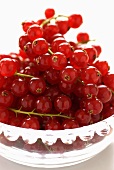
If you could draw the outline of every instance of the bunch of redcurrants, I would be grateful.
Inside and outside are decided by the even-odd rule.
[[[22,23],[22,28],[24,33],[19,39],[19,53],[1,54],[0,57],[0,122],[19,127],[36,129],[51,130],[59,130],[76,128],[89,125],[100,121],[109,117],[114,114],[114,75],[109,72],[110,67],[107,61],[100,61],[99,57],[102,50],[99,45],[88,45],[90,41],[89,34],[84,32],[81,32],[76,35],[76,42],[66,40],[65,36],[67,32],[80,27],[84,21],[80,14],[73,14],[69,16],[61,15],[55,15],[55,10],[51,8],[45,9],[45,18],[37,21],[26,21]]]

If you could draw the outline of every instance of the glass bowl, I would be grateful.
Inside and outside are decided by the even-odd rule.
[[[39,130],[27,129],[8,125],[1,123],[0,124],[0,154],[7,159],[17,163],[33,167],[53,168],[69,166],[83,162],[93,157],[97,154],[101,152],[103,150],[111,143],[114,138],[114,114],[113,116],[94,124],[74,129],[58,130],[54,131],[50,130]]]

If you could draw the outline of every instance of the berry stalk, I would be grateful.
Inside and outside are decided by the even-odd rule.
[[[18,110],[11,108],[8,109],[10,110],[17,114],[17,113],[21,114],[25,114],[31,116],[29,115],[34,115],[44,117],[42,116],[53,117],[60,117],[68,119],[72,119],[72,117],[63,115],[60,114],[62,113],[57,114],[53,114],[43,113],[35,113],[34,110],[30,112],[22,111],[23,110]]]
[[[52,17],[48,19],[47,19],[41,23],[43,24],[39,25],[42,27],[47,24],[52,20],[55,19],[55,20],[60,17],[63,17],[68,18],[68,16],[62,15],[58,15],[53,17]]]
[[[13,75],[23,77],[34,78],[34,76],[25,74],[22,74],[17,72]]]

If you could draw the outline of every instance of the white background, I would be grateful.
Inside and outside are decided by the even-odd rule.
[[[62,14],[69,15],[74,13],[81,14],[83,18],[84,22],[82,26],[76,30],[71,29],[67,37],[70,40],[76,41],[76,34],[81,31],[90,33],[90,39],[96,39],[96,44],[101,45],[102,49],[101,59],[108,61],[112,71],[114,70],[114,13],[114,9],[113,0],[0,0],[0,54],[5,53],[14,52],[18,52],[18,42],[19,36],[23,34],[22,28],[21,27],[21,23],[26,20],[33,20],[37,21],[40,18],[44,18],[44,10],[47,8],[54,8],[57,14]],[[88,169],[89,170],[114,170],[114,163],[113,165],[114,158],[114,143],[104,151],[90,161],[87,161],[86,163],[66,169],[73,170],[73,169],[77,170],[79,169],[84,170]],[[19,169],[26,170],[26,168],[22,166],[9,162],[2,158],[0,158],[0,169],[3,170],[12,169],[10,170]],[[31,168],[27,168],[27,170],[34,170]]]

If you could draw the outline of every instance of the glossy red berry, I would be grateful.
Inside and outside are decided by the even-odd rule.
[[[70,58],[71,57],[73,52],[72,52],[70,44],[66,42],[61,43],[58,47],[58,51],[62,53],[68,58]]]
[[[70,58],[70,63],[74,68],[79,69],[87,67],[88,62],[89,60],[89,56],[87,55],[88,54],[81,50],[75,50]]]
[[[51,66],[50,60],[51,62],[51,58],[50,54],[46,53],[46,54],[41,55],[36,58],[35,60],[37,64],[38,67],[37,67],[39,71],[44,71],[48,70]]]
[[[21,126],[23,128],[28,128],[26,129],[30,128],[28,129],[34,129],[39,130],[40,129],[40,125],[38,119],[35,117],[27,117],[23,119]]]
[[[45,125],[45,130],[61,130],[61,125],[58,121],[54,119],[50,119]]]
[[[43,37],[45,38],[47,42],[51,43],[52,42],[52,38],[55,34],[59,33],[59,29],[57,25],[55,24],[50,24],[52,23],[48,24],[47,24],[43,30]]]
[[[15,74],[17,70],[17,66],[14,61],[13,59],[9,58],[4,58],[0,60],[0,72],[2,76],[10,77],[14,75]]]
[[[50,18],[54,16],[55,14],[55,10],[52,8],[47,8],[45,11],[45,16],[46,18]]]
[[[35,24],[33,24],[33,25],[29,27],[27,31],[28,37],[31,41],[33,41],[38,38],[42,38],[43,34],[43,30],[42,29],[39,25]]]
[[[2,88],[5,82],[4,76],[0,75],[0,90]]]
[[[39,39],[35,39],[32,44],[33,52],[38,55],[41,55],[47,53],[48,49],[48,45],[47,41],[43,38],[37,38]]]
[[[89,99],[85,100],[85,105],[84,103],[85,107],[86,112],[87,112],[94,115],[98,114],[102,111],[103,107],[103,104],[99,99],[95,98],[91,98],[93,99]]]
[[[68,95],[68,94],[72,93],[75,87],[75,86],[72,82],[71,84],[63,81],[62,80],[59,84],[59,88],[61,91],[62,92]]]
[[[102,50],[101,46],[97,45],[91,45],[96,49],[97,53],[97,57],[98,56],[101,54]]]
[[[14,80],[12,84],[11,89],[12,92],[15,96],[20,97],[26,95],[28,91],[28,85],[26,79],[18,78]]]
[[[22,110],[27,111],[32,111],[34,108],[35,97],[33,95],[29,94],[26,95],[19,99],[21,100],[18,102],[20,102],[20,106]]]
[[[80,127],[79,126],[78,122],[76,120],[72,119],[65,119],[62,124],[62,128],[65,129],[72,129]]]
[[[98,94],[98,90],[99,92],[98,86],[95,84],[87,84],[83,86],[82,91],[84,97],[91,98],[94,96],[97,96]]]
[[[32,25],[36,23],[33,21],[25,21],[23,22],[22,23],[22,28],[24,32],[27,32],[28,28]]]
[[[57,97],[54,101],[54,106],[57,111],[60,112],[64,113],[65,112],[69,110],[70,110],[70,109],[72,105],[71,99],[67,96],[65,95],[61,95]]]
[[[112,90],[114,91],[114,74],[110,73],[109,73],[104,76],[103,77],[103,83],[107,86]]]
[[[63,37],[60,37],[56,38],[52,41],[51,46],[53,52],[57,52],[59,48],[59,45],[64,42],[66,42],[65,38]]]
[[[98,99],[100,99],[102,103],[105,103],[111,100],[112,94],[111,90],[105,85],[99,85],[98,88],[98,96],[97,94]]]
[[[20,36],[19,41],[19,47],[23,50],[25,45],[29,42],[30,42],[30,40],[27,34]]]
[[[84,110],[82,109],[80,109],[75,112],[75,117],[78,122],[80,126],[84,126],[89,125],[91,119],[91,115]]]
[[[84,81],[85,84],[91,84],[89,83],[93,84],[97,84],[98,81],[100,76],[101,76],[101,74],[99,70],[95,67],[94,66],[90,66],[82,70],[81,74],[80,74],[82,81]]]
[[[52,85],[57,84],[60,82],[60,76],[59,78],[60,72],[59,70],[52,69],[50,69],[46,71],[45,74],[45,78],[48,83]]]
[[[23,49],[26,54],[27,54],[28,58],[32,59],[35,58],[36,55],[33,51],[32,47],[32,43],[30,42],[28,42],[24,47],[24,49]]]
[[[69,16],[68,19],[69,26],[72,28],[76,28],[80,27],[83,22],[82,16],[79,14],[73,14]]]
[[[13,94],[9,91],[7,90],[1,90],[0,93],[0,105],[5,105],[3,106],[10,107],[12,105],[14,98]]]
[[[30,82],[29,83],[29,89],[32,94],[36,95],[40,95],[44,92],[46,88],[46,84],[43,78],[39,77],[35,78],[31,78]]]
[[[85,43],[89,41],[89,37],[88,33],[83,32],[79,32],[81,33],[78,33],[76,39],[77,37],[77,41],[80,43]]]
[[[92,46],[86,46],[88,47],[84,47],[83,49],[87,54],[89,57],[89,62],[88,62],[90,65],[93,64],[93,63],[97,57],[97,53],[96,49]]]
[[[101,61],[97,60],[93,65],[100,71],[103,76],[107,74],[110,68],[108,62],[106,61]]]
[[[72,68],[66,68],[62,70],[61,69],[60,76],[61,80],[66,83],[71,83],[71,84],[75,82],[78,76],[77,70],[71,67]]]
[[[66,34],[69,29],[69,25],[68,20],[57,20],[56,23],[59,29],[59,33],[64,34],[62,35]]]
[[[61,94],[61,92],[58,86],[54,85],[53,86],[49,85],[51,86],[47,86],[45,91],[44,96],[46,96],[53,102],[56,97]]]
[[[67,59],[65,55],[63,53],[57,52],[53,54],[52,54],[51,58],[50,62],[51,60],[51,65],[53,69],[60,70],[61,70],[66,67],[67,63]]]
[[[4,106],[0,105],[0,122],[5,123],[7,124],[9,119],[9,113],[8,109]]]
[[[39,113],[50,113],[50,112],[52,108],[52,103],[50,99],[48,97],[44,96],[41,96],[37,98],[36,101],[36,105],[35,103],[36,107],[36,111]]]

